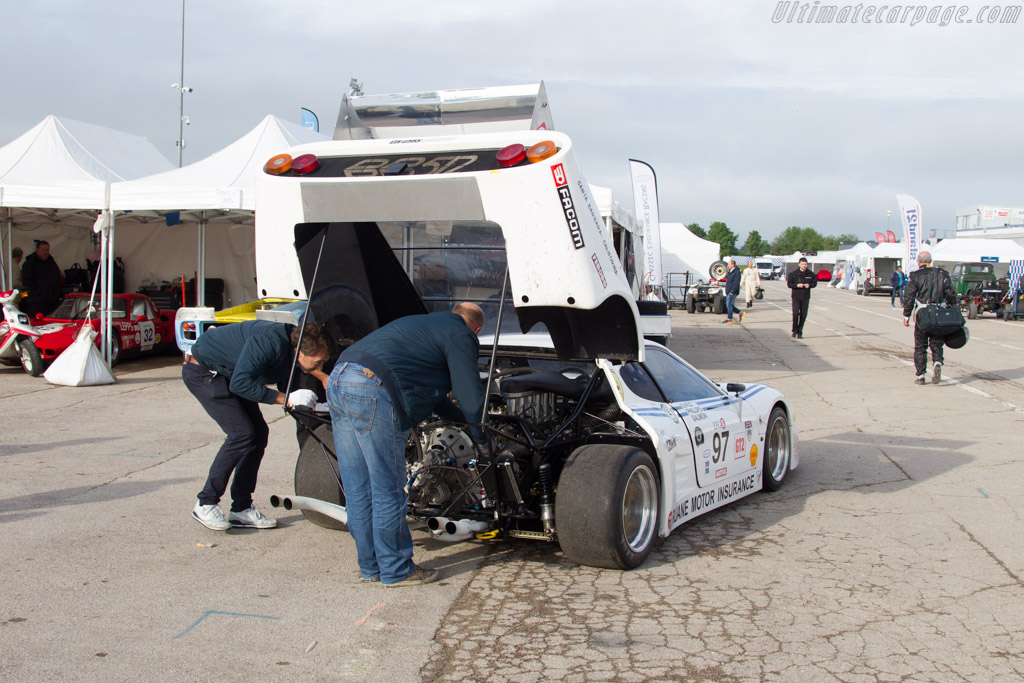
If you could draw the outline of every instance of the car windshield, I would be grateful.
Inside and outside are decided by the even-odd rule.
[[[100,303],[97,299],[90,302],[90,297],[81,296],[65,298],[59,306],[48,317],[53,319],[70,320],[83,320],[88,316],[91,303],[93,317],[99,317]],[[127,317],[127,302],[123,299],[113,299],[113,319],[123,319]]]

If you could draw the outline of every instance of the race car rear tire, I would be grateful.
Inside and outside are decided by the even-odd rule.
[[[559,479],[555,507],[558,539],[566,558],[580,565],[618,569],[632,569],[642,564],[649,554],[657,536],[660,488],[657,468],[648,453],[634,447],[608,444],[591,444],[576,449],[568,459]]]
[[[37,377],[43,373],[44,367],[42,356],[39,350],[31,340],[27,339],[23,339],[18,342],[19,355],[21,364],[25,372],[33,377]]]
[[[726,298],[724,294],[719,293],[714,296],[713,303],[713,313],[718,314],[722,314],[726,313]]]
[[[768,491],[776,491],[780,489],[784,481],[789,468],[791,455],[791,439],[788,419],[784,410],[777,405],[770,415],[765,435],[763,461],[763,488]]]
[[[337,505],[345,506],[345,496],[338,479],[336,458],[333,453],[325,451],[320,442],[310,436],[303,442],[296,464],[294,476],[295,495],[313,498]],[[308,521],[318,526],[329,529],[347,531],[347,525],[335,519],[313,511],[301,510]],[[333,449],[334,442],[331,425],[321,424],[314,429],[314,435]]]

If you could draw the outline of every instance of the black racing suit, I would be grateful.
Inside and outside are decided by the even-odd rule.
[[[904,292],[904,303],[903,312],[904,318],[910,318],[917,306],[944,302],[950,306],[958,306],[955,292],[949,274],[941,268],[926,266],[910,273]],[[914,352],[915,371],[918,377],[925,376],[928,349],[931,349],[933,363],[943,364],[944,337],[929,334],[919,329],[915,315],[914,332],[915,347]]]
[[[801,337],[808,312],[810,296],[810,289],[817,286],[817,275],[809,268],[803,271],[798,268],[787,276],[787,285],[792,291],[792,333]],[[806,284],[810,287],[797,287],[798,284]]]

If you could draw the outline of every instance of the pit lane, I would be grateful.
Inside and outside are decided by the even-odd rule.
[[[615,572],[571,565],[552,546],[530,543],[441,545],[416,532],[417,560],[442,570],[441,582],[420,588],[390,589],[359,583],[350,539],[308,524],[299,514],[279,513],[279,530],[213,533],[189,519],[189,511],[222,436],[184,388],[173,357],[128,361],[117,367],[118,384],[91,388],[54,387],[17,369],[0,369],[0,408],[4,416],[0,518],[6,544],[0,567],[5,592],[0,611],[0,677],[16,680],[179,680],[675,680],[1019,679],[1024,670],[1017,634],[1024,629],[1024,552],[1016,538],[1024,504],[1015,484],[1023,475],[1018,443],[1022,429],[1024,323],[1006,323],[989,316],[969,322],[972,340],[963,350],[949,351],[941,385],[913,386],[912,336],[886,298],[816,287],[803,340],[791,340],[785,283],[767,282],[765,300],[756,302],[742,325],[721,325],[721,316],[674,311],[673,348],[716,381],[766,382],[784,391],[794,405],[801,442],[801,465],[777,494],[756,494],[679,528],[636,572]],[[272,437],[255,497],[266,513],[269,494],[291,491],[295,430],[278,408],[266,407]]]

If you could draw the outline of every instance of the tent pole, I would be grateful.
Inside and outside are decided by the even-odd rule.
[[[206,301],[205,286],[206,254],[206,229],[207,225],[206,216],[206,211],[201,211],[198,226],[198,250],[196,284],[196,306],[204,306]]]
[[[108,228],[105,226],[101,229],[100,236],[100,258],[97,277],[99,278],[100,302],[100,329],[101,334],[105,328],[105,324],[107,312],[107,301],[106,272],[107,268],[106,263],[106,257],[108,244],[107,239],[107,232]],[[106,334],[102,335],[101,352],[105,361],[109,364],[109,358],[106,352]],[[91,307],[93,302],[89,302]]]
[[[13,246],[11,243],[11,233],[10,222],[7,221],[8,228],[7,233],[6,247],[1,236],[0,239],[0,291],[5,291],[9,288],[8,283],[13,287],[13,258],[10,257]],[[10,210],[4,209],[5,215],[9,216]]]
[[[107,301],[106,318],[104,328],[104,351],[108,366],[112,368],[112,345],[111,341],[114,285],[114,248],[115,236],[114,217],[111,211],[109,231],[107,238],[108,243],[107,254],[107,270],[106,274],[107,294]]]

